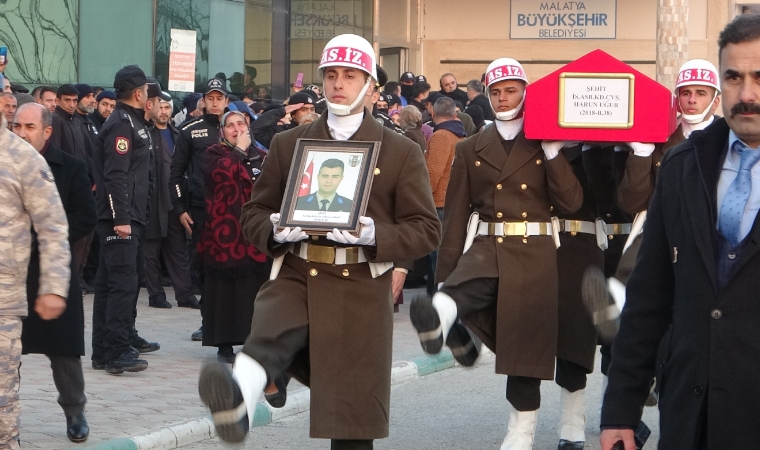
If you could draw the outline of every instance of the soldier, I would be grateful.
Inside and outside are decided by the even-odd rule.
[[[8,130],[5,118],[0,117],[0,158],[3,162],[0,172],[0,348],[4,350],[0,354],[0,412],[0,449],[19,449],[19,433],[20,405],[19,396],[22,320],[27,315],[26,282],[32,239],[32,225],[37,235],[41,273],[34,309],[43,320],[51,320],[60,316],[65,310],[71,273],[67,218],[49,167],[36,149]]]
[[[508,430],[501,449],[529,449],[532,445],[540,399],[540,383],[542,379],[553,379],[558,331],[557,269],[558,221],[551,216],[554,209],[569,213],[575,212],[582,204],[582,189],[567,159],[559,153],[563,142],[528,141],[522,132],[524,93],[528,82],[521,64],[510,57],[492,61],[486,73],[487,90],[496,119],[494,125],[458,144],[446,197],[444,213],[444,234],[437,261],[436,281],[443,284],[433,298],[419,297],[412,302],[410,313],[424,350],[429,353],[438,353],[445,342],[456,357],[469,351],[472,345],[465,334],[450,331],[459,317],[496,355],[496,373],[508,375],[506,397],[510,404]],[[472,220],[468,230],[468,220],[473,212],[479,214],[479,221]],[[468,250],[465,244],[468,233],[474,240]]]
[[[249,429],[256,404],[266,385],[285,372],[311,387],[311,437],[332,439],[331,449],[373,449],[373,440],[388,436],[392,337],[391,262],[419,258],[433,250],[439,244],[440,228],[426,174],[425,160],[418,146],[379,124],[365,106],[377,78],[373,46],[363,38],[355,35],[340,35],[327,42],[319,68],[323,81],[328,110],[317,122],[276,135],[250,202],[245,205],[241,220],[246,238],[258,248],[283,262],[278,276],[265,284],[257,296],[250,336],[235,361],[233,372],[217,361],[202,368],[199,384],[200,397],[213,413],[217,433],[224,441],[242,441]],[[278,229],[279,212],[298,137],[329,140],[382,141],[365,217],[359,219],[363,226],[359,237],[335,229],[326,236],[308,236],[299,227]]]

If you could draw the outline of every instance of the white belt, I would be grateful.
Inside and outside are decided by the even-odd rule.
[[[574,220],[564,219],[560,221],[563,233],[564,232],[582,233],[589,234],[596,234],[596,224],[593,222]]]
[[[361,247],[339,247],[314,245],[304,242],[298,242],[293,245],[289,251],[296,256],[307,261],[329,264],[340,265],[361,263],[368,262]]]
[[[551,222],[525,222],[480,222],[478,226],[478,235],[491,236],[522,236],[553,235],[553,227]]]

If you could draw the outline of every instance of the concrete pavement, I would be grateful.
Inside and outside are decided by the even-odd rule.
[[[141,337],[161,343],[160,351],[143,355],[150,365],[146,371],[115,376],[90,368],[91,340],[92,295],[85,296],[85,335],[87,356],[82,357],[88,402],[86,412],[91,431],[88,441],[77,447],[120,448],[171,448],[210,437],[208,412],[200,401],[197,390],[198,372],[203,359],[215,356],[216,349],[191,341],[190,336],[201,324],[199,311],[185,308],[159,309],[147,307],[147,294],[144,288],[139,298],[137,328]],[[23,447],[46,449],[77,448],[68,440],[65,433],[65,419],[57,401],[57,394],[47,358],[42,355],[26,355],[22,358],[20,395],[22,400],[21,437]],[[394,383],[452,366],[450,354],[432,360],[424,355],[409,320],[407,302],[394,317]],[[265,424],[289,414],[295,414],[308,408],[308,389],[291,382],[287,407],[270,413],[262,404],[257,414],[257,424]],[[410,300],[417,291],[407,290],[404,296]],[[167,296],[174,305],[173,291],[167,287]],[[130,437],[141,437],[126,442]],[[408,362],[417,359],[416,365]]]

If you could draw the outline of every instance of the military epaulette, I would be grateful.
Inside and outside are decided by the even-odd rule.
[[[126,111],[122,110],[121,112],[120,110],[120,116],[119,116],[121,120],[127,122],[131,122],[131,119],[129,115]]]
[[[202,116],[197,118],[196,119],[186,123],[181,129],[182,131],[186,130],[191,127],[204,120]]]

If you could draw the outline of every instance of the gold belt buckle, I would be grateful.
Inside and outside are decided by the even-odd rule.
[[[526,221],[524,222],[503,222],[503,236],[521,236],[528,237],[528,222]]]
[[[329,264],[333,264],[335,260],[335,247],[325,246],[309,245],[307,249],[307,256],[306,260],[309,262],[315,262]]]

